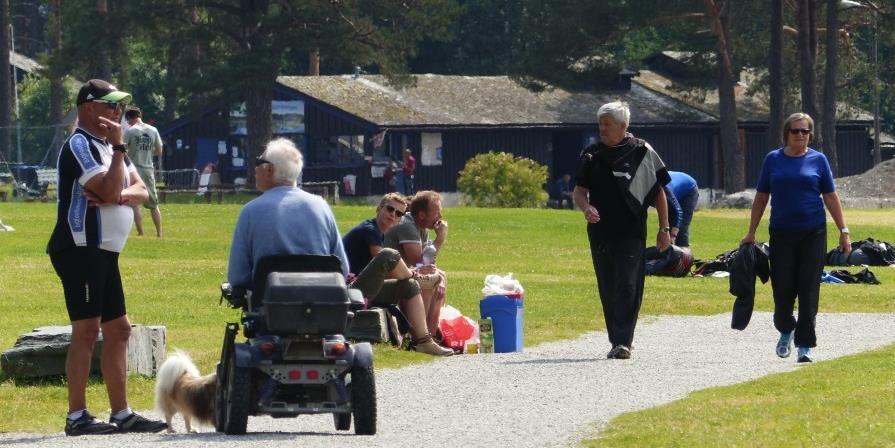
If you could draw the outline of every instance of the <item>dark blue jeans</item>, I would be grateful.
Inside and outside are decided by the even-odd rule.
[[[681,247],[689,247],[689,229],[695,209],[697,205],[699,196],[699,192],[697,188],[695,188],[682,197],[678,198],[680,206],[682,210],[682,221],[678,226],[678,233],[674,244]]]
[[[798,347],[816,347],[815,325],[819,302],[820,278],[823,269],[826,250],[826,227],[816,229],[800,231],[780,231],[770,230],[770,260],[771,280],[775,305],[774,316],[775,328],[783,334],[795,330],[794,344]],[[798,320],[793,315],[796,299],[798,297]]]

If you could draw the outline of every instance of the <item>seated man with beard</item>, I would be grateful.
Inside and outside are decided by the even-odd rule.
[[[421,191],[414,196],[402,221],[385,232],[384,239],[384,246],[399,251],[407,266],[416,268],[418,274],[417,278],[426,312],[427,329],[434,335],[439,327],[440,311],[445,302],[446,277],[444,272],[435,266],[435,256],[445,242],[448,231],[448,222],[442,219],[441,195],[433,191]],[[429,241],[428,229],[433,229],[436,236],[434,241]]]

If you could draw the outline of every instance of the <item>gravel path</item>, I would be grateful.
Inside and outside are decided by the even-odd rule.
[[[100,436],[68,438],[61,434],[0,434],[1,446],[76,447],[80,446],[175,447],[231,446],[266,447],[282,441],[306,446],[395,447],[406,446],[498,446],[531,447],[568,446],[621,413],[648,408],[682,398],[694,390],[742,382],[773,373],[797,370],[794,357],[783,360],[776,357],[773,350],[777,337],[769,313],[756,313],[749,328],[742,332],[729,329],[729,314],[704,317],[666,316],[644,320],[636,332],[634,358],[626,361],[604,359],[608,346],[604,332],[589,333],[576,340],[546,344],[515,354],[458,356],[422,365],[377,373],[379,415],[378,435],[361,437],[334,431],[331,416],[305,416],[294,419],[249,418],[249,435],[226,437],[203,427],[204,433]],[[815,356],[822,361],[895,343],[895,314],[822,314],[818,316],[819,349]],[[176,419],[174,428],[183,431],[182,421]]]

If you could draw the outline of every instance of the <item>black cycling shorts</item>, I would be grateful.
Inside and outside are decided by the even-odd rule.
[[[126,314],[125,301],[118,263],[118,253],[91,247],[77,247],[50,254],[50,259],[57,274],[62,282],[68,314],[71,321],[100,317],[102,322],[111,321]]]

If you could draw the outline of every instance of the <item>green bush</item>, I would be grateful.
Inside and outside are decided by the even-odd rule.
[[[528,158],[514,156],[504,152],[490,152],[475,156],[467,162],[463,170],[459,173],[458,188],[472,205],[481,207],[528,208],[544,206],[548,196],[543,187],[548,178],[548,168]]]

